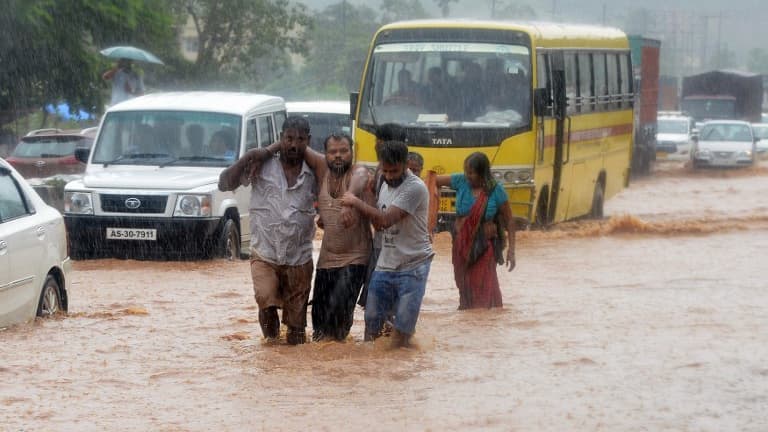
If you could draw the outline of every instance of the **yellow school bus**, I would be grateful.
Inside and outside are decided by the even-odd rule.
[[[633,86],[628,38],[622,31],[612,28],[554,23],[526,23],[454,20],[403,21],[385,25],[375,33],[364,69],[360,91],[352,94],[357,161],[371,167],[376,166],[375,131],[381,124],[394,123],[404,128],[410,150],[420,153],[425,160],[424,169],[443,174],[462,172],[464,158],[477,150],[489,156],[494,177],[506,187],[513,213],[519,223],[544,225],[584,216],[602,217],[604,201],[628,185],[633,131]],[[456,194],[445,189],[441,194],[439,228],[448,228],[453,216]]]

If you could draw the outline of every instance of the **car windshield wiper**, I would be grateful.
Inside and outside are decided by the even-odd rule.
[[[202,156],[187,156],[183,157],[175,158],[164,163],[159,166],[161,168],[170,165],[174,164],[179,161],[226,161],[227,159],[222,157]]]
[[[174,157],[166,153],[132,153],[130,154],[125,154],[121,155],[110,161],[104,162],[102,166],[106,167],[110,165],[123,160],[134,159],[151,159],[165,157],[173,158]]]

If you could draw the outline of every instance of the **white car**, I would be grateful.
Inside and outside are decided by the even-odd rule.
[[[758,124],[752,124],[754,136],[758,140],[756,143],[756,151],[759,157],[763,157],[768,155],[768,123],[762,123]]]
[[[315,150],[324,154],[324,140],[331,134],[341,134],[352,135],[352,122],[350,114],[350,105],[349,101],[307,101],[305,102],[286,102],[286,108],[288,115],[296,115],[304,117],[309,121],[312,135],[310,145]]]
[[[692,155],[692,160],[694,168],[706,166],[738,166],[751,165],[755,162],[756,142],[750,123],[742,121],[724,121],[710,121],[704,123],[698,135]]]
[[[657,159],[687,160],[690,156],[690,152],[692,145],[692,136],[695,122],[689,117],[681,115],[664,115],[658,117],[657,122],[656,149],[656,155]]]
[[[0,158],[0,328],[27,321],[37,316],[50,316],[67,310],[67,276],[70,269],[70,262],[67,251],[66,234],[63,218],[57,210],[47,205],[13,167],[4,160]]]

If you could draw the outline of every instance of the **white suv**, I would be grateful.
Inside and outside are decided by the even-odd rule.
[[[72,259],[80,259],[93,256],[159,256],[165,258],[208,257],[217,256],[235,259],[250,241],[249,207],[250,187],[242,187],[232,192],[220,192],[217,186],[220,172],[251,148],[266,146],[275,141],[286,115],[284,100],[279,97],[255,94],[220,92],[182,92],[152,94],[127,101],[112,107],[104,116],[92,151],[80,151],[76,156],[87,163],[84,177],[65,186],[65,219]]]

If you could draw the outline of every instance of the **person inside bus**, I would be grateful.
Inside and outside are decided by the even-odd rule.
[[[443,73],[442,67],[437,66],[429,68],[427,76],[428,82],[424,89],[422,98],[426,108],[431,113],[446,113],[449,99],[449,89]]]
[[[397,73],[397,81],[398,85],[397,89],[383,104],[408,105],[421,105],[419,86],[412,78],[411,72],[404,68]]]
[[[437,176],[436,181],[438,187],[449,187],[456,190],[456,220],[453,232],[452,259],[455,280],[459,293],[459,309],[485,308],[502,307],[502,298],[496,268],[497,264],[506,265],[509,272],[515,268],[515,225],[510,208],[507,194],[503,186],[495,180],[490,170],[490,162],[487,156],[479,151],[469,155],[464,162],[464,172]],[[504,255],[505,239],[507,243]]]
[[[483,75],[482,66],[475,62],[470,61],[462,63],[462,73],[461,78],[456,87],[456,94],[455,103],[449,106],[449,119],[457,121],[473,121],[485,112],[485,92],[482,91],[483,87]]]

